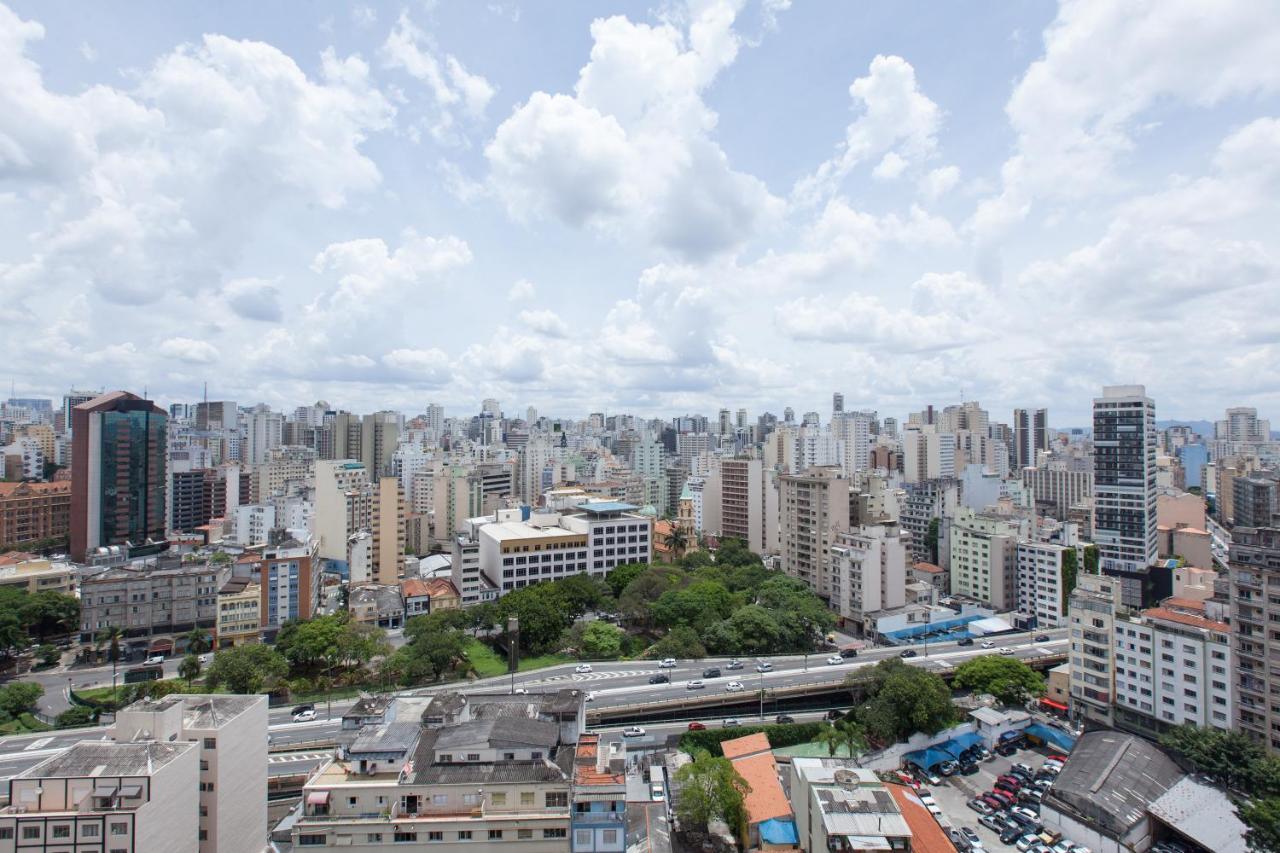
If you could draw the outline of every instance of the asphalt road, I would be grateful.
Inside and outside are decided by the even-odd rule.
[[[594,692],[591,707],[616,707],[687,695],[686,682],[694,678],[705,681],[704,692],[725,692],[725,685],[734,680],[742,682],[746,691],[841,679],[849,673],[901,654],[899,648],[880,647],[861,651],[857,657],[832,666],[825,663],[826,655],[770,657],[772,672],[755,672],[756,659],[743,659],[743,670],[725,670],[729,657],[677,662],[675,669],[660,669],[651,661],[593,663],[591,673],[577,673],[573,664],[480,680],[464,685],[456,683],[404,691],[418,694],[461,689],[471,692],[506,692],[514,687],[531,691],[576,688]],[[289,706],[269,711],[269,734],[273,748],[290,747],[306,753],[308,744],[332,741],[340,728],[341,714],[354,703],[351,699],[316,704],[319,720],[294,724]],[[77,741],[106,739],[106,726],[48,734],[20,735],[0,738],[0,779],[11,777]],[[916,666],[952,666],[970,658],[995,652],[978,644],[959,648],[953,641],[916,647],[918,656],[907,661]],[[1014,649],[1017,657],[1025,659],[1065,649],[1067,629],[1045,631],[1051,641],[1037,644],[1029,633],[995,637],[995,645]],[[635,746],[655,746],[672,733],[687,730],[687,720],[645,726],[646,737],[635,739]],[[648,676],[661,671],[671,676],[671,684],[649,685]],[[702,671],[716,665],[723,673],[719,679],[703,679]],[[110,684],[110,666],[78,674],[100,678],[104,668]],[[278,769],[290,766],[290,762],[271,763],[271,773],[298,771]],[[703,721],[713,726],[722,724],[722,717],[710,716]],[[798,721],[821,715],[792,714]],[[176,670],[178,658],[164,664]],[[750,724],[754,718],[740,717],[743,724]]]

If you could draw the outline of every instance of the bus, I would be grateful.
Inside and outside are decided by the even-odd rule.
[[[663,773],[663,768],[660,766],[652,766],[649,770],[650,793],[652,802],[661,802],[665,800],[665,785]]]
[[[163,667],[160,665],[144,665],[127,669],[124,674],[124,684],[130,684],[158,680],[163,679]]]

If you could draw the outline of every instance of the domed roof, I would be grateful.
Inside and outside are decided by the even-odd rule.
[[[639,514],[643,516],[656,518],[658,514],[655,506],[651,505],[646,505],[639,510]]]

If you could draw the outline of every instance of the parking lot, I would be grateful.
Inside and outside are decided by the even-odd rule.
[[[967,827],[976,831],[986,851],[1016,851],[1016,846],[1003,844],[996,833],[979,822],[979,814],[967,806],[968,801],[992,788],[997,778],[1007,772],[1011,766],[1017,763],[1024,763],[1038,771],[1050,751],[1033,748],[1023,748],[1008,757],[995,754],[987,761],[980,762],[978,773],[966,776],[957,773],[943,778],[941,784],[927,786],[944,814],[941,819],[942,825],[958,828]]]

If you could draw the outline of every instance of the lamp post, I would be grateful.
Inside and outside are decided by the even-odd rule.
[[[518,650],[519,622],[518,617],[510,616],[507,620],[508,662],[510,677],[510,694],[514,696],[514,676],[518,668],[519,662]]]
[[[763,677],[763,672],[758,672],[759,690],[759,715],[762,722],[763,722],[763,702],[764,698]]]

